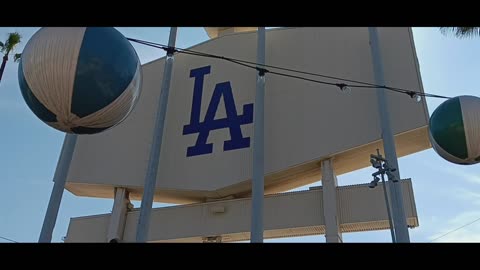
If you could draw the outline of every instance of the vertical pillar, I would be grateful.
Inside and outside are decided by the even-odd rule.
[[[385,157],[390,167],[396,169],[393,173],[395,180],[390,183],[392,214],[396,240],[398,242],[410,242],[406,217],[403,202],[403,198],[402,187],[400,182],[400,176],[394,138],[390,123],[390,116],[386,98],[385,89],[377,89],[377,97],[379,113]],[[379,42],[377,27],[369,27],[369,35],[375,81],[376,85],[385,86],[382,57]]]
[[[252,189],[252,206],[251,229],[251,243],[263,243],[263,238],[264,228],[263,224],[264,200],[264,108],[265,86],[265,75],[260,73],[257,76],[257,83],[254,107],[254,127],[253,150],[253,166]],[[260,64],[265,64],[265,27],[258,27],[257,54],[257,62]]]
[[[114,203],[112,210],[112,215],[111,213],[110,219],[107,236],[107,242],[119,242],[123,240],[124,229],[127,216],[127,212],[132,208],[129,198],[129,192],[124,188],[115,188]]]
[[[74,134],[66,134],[59,159],[57,165],[53,180],[54,184],[47,209],[41,231],[39,239],[39,243],[50,243],[52,238],[53,232],[56,222],[60,206],[71,161],[73,157],[75,146],[77,139],[78,135]]]
[[[338,184],[336,176],[333,169],[332,163],[332,159],[327,159],[322,161],[321,165],[322,175],[323,204],[324,211],[325,227],[325,235],[327,243],[342,243],[342,236],[340,228],[340,224],[339,220],[337,200],[337,188]]]
[[[137,227],[136,238],[136,242],[146,242],[148,238],[148,233],[149,229],[151,212],[155,190],[158,169],[161,151],[165,119],[168,101],[173,65],[173,51],[167,51],[167,56],[165,62],[165,66],[159,99],[153,134],[152,143],[150,149],[150,155],[146,174],[142,199],[139,219]],[[171,27],[170,32],[168,46],[171,48],[175,47],[177,27]]]

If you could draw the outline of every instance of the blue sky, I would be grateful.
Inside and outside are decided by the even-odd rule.
[[[36,118],[23,101],[17,81],[17,72],[18,64],[9,61],[0,84],[0,183],[1,190],[0,203],[3,208],[0,215],[0,236],[9,238],[19,242],[37,242],[53,184],[52,179],[63,140],[64,134],[49,127]],[[468,223],[480,217],[480,165],[462,166],[449,163],[438,156],[433,150],[431,149],[398,159],[402,178],[412,178],[420,227],[409,230],[411,242],[429,242],[441,235]],[[480,69],[480,38],[462,39],[442,35],[437,28],[413,28],[416,48],[425,92],[448,96],[467,95],[480,96],[480,90],[476,82]],[[66,234],[70,218],[111,212],[112,200],[77,197],[65,190],[52,242],[60,242]],[[118,29],[126,36],[166,44],[168,40],[168,28],[146,27],[123,27]],[[480,242],[480,221],[438,239],[434,242]],[[177,46],[185,48],[209,39],[203,28],[187,28],[180,27],[177,36]],[[344,242],[391,242],[389,230],[373,232],[349,233],[343,235]],[[372,168],[361,169],[338,177],[339,185],[370,182]],[[0,29],[0,40],[4,40],[9,32],[18,31],[23,37],[23,44],[16,49],[21,52],[25,43],[40,28],[5,27]],[[148,62],[164,55],[162,50],[134,44],[142,63]],[[325,237],[321,235],[304,237],[268,240],[265,242],[325,242]],[[443,100],[429,98],[427,102],[430,114]],[[133,201],[137,208],[141,202]],[[157,207],[162,204],[153,204]]]

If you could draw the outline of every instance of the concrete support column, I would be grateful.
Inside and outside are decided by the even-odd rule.
[[[110,219],[107,236],[107,242],[112,243],[116,242],[120,242],[123,238],[124,231],[127,213],[127,212],[133,208],[133,205],[130,203],[128,191],[124,188],[115,188],[114,205],[113,204],[112,214],[110,217]]]
[[[341,234],[339,218],[337,209],[340,207],[337,204],[337,188],[338,184],[336,176],[333,169],[332,163],[332,159],[322,160],[321,166],[322,174],[323,202],[324,214],[326,232],[325,235],[327,243],[342,243],[342,234]]]

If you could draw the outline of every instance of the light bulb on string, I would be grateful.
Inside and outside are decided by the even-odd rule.
[[[417,103],[420,103],[422,100],[422,96],[418,94],[415,94],[413,98],[414,98]]]
[[[419,93],[412,91],[410,91],[406,93],[408,94],[408,95],[418,103],[420,103],[422,101],[422,97]]]
[[[328,85],[334,85],[338,87],[342,93],[351,93],[351,87],[362,88],[380,88],[391,91],[407,94],[419,104],[422,100],[422,96],[434,97],[437,98],[450,99],[450,97],[420,93],[411,90],[377,85],[366,82],[356,81],[338,77],[329,76],[321,74],[297,70],[290,68],[255,63],[255,62],[238,59],[212,54],[208,54],[192,50],[173,47],[168,47],[167,45],[140,40],[130,38],[126,38],[130,41],[145,45],[162,49],[173,54],[174,52],[205,57],[220,59],[224,60],[250,68],[255,69],[260,72],[263,73],[269,72],[280,76],[293,78]],[[359,83],[362,85],[348,85],[344,83],[334,83],[308,78],[285,73],[269,71],[258,66],[276,68],[274,69],[286,70],[290,72],[298,73],[338,80],[341,81],[346,81]],[[171,62],[174,58],[167,55],[166,60]],[[260,74],[258,80],[264,81],[265,77]]]
[[[265,83],[266,80],[265,75],[260,75],[262,76],[257,76],[257,80],[262,83]]]
[[[410,97],[416,101],[418,103],[420,103],[422,100],[422,96],[415,92],[411,92],[410,94],[409,92]]]
[[[337,84],[337,85],[340,89],[342,93],[350,94],[351,93],[351,89],[348,85],[344,84]]]

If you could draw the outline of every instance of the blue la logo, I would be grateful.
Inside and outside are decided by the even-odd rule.
[[[226,151],[250,147],[250,137],[243,137],[241,129],[241,125],[253,123],[253,103],[243,105],[243,114],[238,116],[230,82],[223,82],[216,84],[213,94],[211,99],[203,122],[200,122],[200,115],[202,100],[204,76],[210,74],[211,66],[204,66],[204,67],[192,69],[189,76],[194,78],[194,83],[192,107],[190,119],[190,123],[183,128],[183,135],[198,133],[196,144],[187,148],[187,157],[213,153],[213,143],[206,144],[210,131],[226,128],[229,128],[231,140],[224,141],[223,150]],[[221,99],[223,96],[226,112],[226,117],[221,119],[214,119]]]

